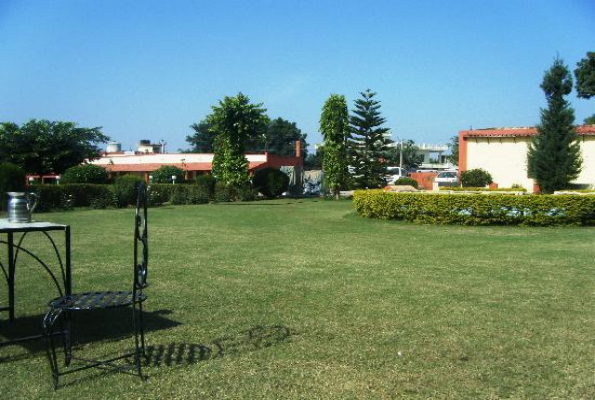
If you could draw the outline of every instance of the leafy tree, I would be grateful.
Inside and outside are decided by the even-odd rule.
[[[576,79],[576,88],[578,97],[588,99],[595,96],[595,52],[587,52],[587,57],[577,63],[577,67],[574,72]]]
[[[545,94],[549,106],[545,109],[541,109],[541,121],[537,128],[537,134],[533,138],[530,144],[528,154],[528,169],[530,176],[534,178],[543,193],[552,193],[556,190],[567,188],[569,183],[579,175],[582,163],[579,144],[574,126],[574,111],[565,98],[572,90],[572,77],[561,59],[556,58],[553,65],[545,74],[541,87]]]
[[[313,154],[308,154],[304,161],[304,170],[318,170],[322,169],[323,160],[324,152],[324,146],[319,146]]]
[[[76,123],[70,122],[39,120],[33,119],[19,127],[16,123],[0,123],[0,162],[11,162],[21,167],[28,173],[38,174],[55,173],[63,173],[66,169],[80,164],[87,159],[99,158],[100,153],[99,144],[107,142],[110,138],[103,134],[100,127],[90,128],[77,127]]]
[[[454,165],[458,165],[459,161],[459,137],[460,136],[456,135],[451,137],[450,142],[448,145],[451,151],[451,154],[447,156],[447,159]]]
[[[214,145],[213,174],[218,181],[230,186],[241,187],[248,185],[250,181],[248,173],[248,162],[244,154],[245,150],[244,146],[248,139],[264,134],[269,118],[265,115],[266,109],[262,108],[262,104],[251,104],[249,98],[241,93],[233,97],[226,96],[223,101],[219,101],[219,106],[212,106],[213,112],[207,117],[207,121],[215,135]]]
[[[176,182],[181,183],[184,181],[185,175],[184,171],[182,169],[175,166],[168,165],[164,165],[159,168],[151,173],[153,183],[173,183],[172,176],[176,176]]]
[[[84,164],[68,168],[62,176],[62,182],[65,183],[100,184],[106,183],[108,179],[108,173],[106,169],[100,166],[92,164]]]
[[[594,114],[589,117],[585,118],[583,123],[587,125],[594,124],[595,124],[595,114]]]
[[[410,139],[399,142],[397,146],[394,146],[390,148],[387,154],[387,160],[389,164],[394,165],[399,165],[401,160],[401,150],[402,152],[402,165],[403,169],[408,170],[417,168],[423,161],[423,154],[420,154],[417,152],[418,148],[413,140]]]
[[[330,190],[336,199],[339,199],[341,187],[344,187],[348,180],[347,142],[349,138],[349,124],[348,111],[346,101],[343,95],[332,94],[324,104],[320,120],[320,131],[324,138],[324,149],[323,169],[325,176],[325,184]]]
[[[266,151],[272,154],[285,155],[290,156],[295,154],[295,141],[300,140],[302,144],[301,148],[303,158],[307,156],[307,143],[306,139],[307,135],[302,133],[295,123],[281,118],[278,118],[269,122],[264,132],[247,137],[244,146],[246,152],[253,152],[258,153]],[[182,152],[197,153],[212,153],[216,132],[214,132],[210,123],[206,119],[190,126],[194,131],[194,133],[186,136],[186,141],[190,144],[190,148]]]
[[[207,120],[203,120],[198,123],[193,124],[189,127],[195,131],[192,135],[187,135],[186,140],[191,146],[188,152],[197,153],[213,153],[213,141],[216,133],[212,131],[209,123]]]
[[[385,135],[389,132],[389,128],[381,126],[387,121],[380,114],[380,102],[374,99],[377,94],[368,89],[360,93],[361,97],[355,101],[355,107],[350,118],[350,128],[351,138],[349,142],[351,159],[356,183],[359,187],[378,188],[386,184],[385,176],[387,172],[386,154],[392,141]]]
[[[297,140],[301,141],[301,153],[304,158],[307,156],[307,146],[308,144],[306,140],[307,135],[303,133],[297,126],[295,122],[291,122],[281,118],[277,118],[269,122],[264,139],[264,150],[274,154],[286,156],[291,156],[295,155],[295,144]]]

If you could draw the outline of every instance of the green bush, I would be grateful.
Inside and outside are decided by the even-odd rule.
[[[380,190],[369,190],[367,191],[356,191],[353,199],[356,210],[360,216],[384,219],[393,219],[436,224],[493,225],[518,225],[541,226],[573,224],[591,226],[595,225],[595,196],[549,195],[525,195],[521,196],[504,194],[430,194],[408,193],[387,193]]]
[[[440,187],[440,191],[474,191],[487,192],[485,191],[492,192],[526,192],[527,190],[523,187],[500,188],[496,188],[476,187]]]
[[[266,168],[257,170],[252,180],[254,188],[268,198],[275,198],[288,190],[290,179],[288,175],[276,168]]]
[[[97,184],[103,184],[108,182],[108,174],[105,168],[97,165],[89,164],[85,164],[72,167],[66,170],[62,176],[62,183]]]
[[[230,202],[235,200],[235,191],[232,186],[223,184],[224,183],[217,182],[215,186],[214,197],[214,202]]]
[[[214,198],[214,202],[222,202],[245,201],[254,201],[257,197],[257,193],[255,189],[250,185],[245,185],[240,187],[236,187],[231,185],[227,185],[217,182],[215,189]]]
[[[140,176],[134,175],[123,175],[115,179],[114,186],[115,195],[118,207],[126,207],[130,205],[135,205],[136,203],[138,188],[140,184],[143,180]]]
[[[39,197],[36,211],[70,210],[74,207],[83,207],[100,208],[115,207],[117,203],[115,194],[112,185],[81,184],[68,184],[64,185],[35,185],[35,192]]]
[[[203,193],[207,193],[208,198],[211,199],[215,191],[216,180],[215,177],[210,174],[206,174],[204,175],[198,175],[196,178],[196,184],[200,189]]]
[[[6,210],[8,198],[6,192],[17,191],[17,192],[25,190],[26,178],[26,174],[21,168],[14,164],[6,162],[4,163],[0,163],[0,210]]]
[[[214,184],[212,192],[206,185],[200,185],[188,185],[187,190],[187,195],[186,204],[204,204],[209,202],[212,197],[214,189]]]
[[[407,177],[401,177],[393,184],[398,185],[408,185],[412,186],[417,189],[418,187],[418,182],[414,179]]]
[[[490,184],[493,180],[491,175],[486,171],[482,169],[474,169],[461,172],[461,183],[463,187],[484,187]]]
[[[172,189],[178,185],[166,184],[158,184],[154,183],[148,186],[148,190],[147,197],[148,205],[153,206],[158,206],[170,201],[171,193]]]
[[[172,183],[172,176],[176,176],[175,183],[183,183],[185,174],[183,170],[177,167],[164,165],[152,172],[151,177],[152,175],[152,183]]]

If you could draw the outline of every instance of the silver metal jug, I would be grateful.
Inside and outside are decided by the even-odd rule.
[[[24,223],[31,222],[31,215],[36,206],[38,197],[34,193],[18,192],[8,192],[8,221],[15,223]]]

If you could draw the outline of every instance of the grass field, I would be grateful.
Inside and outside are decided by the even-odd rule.
[[[54,394],[42,345],[34,344],[0,349],[0,393],[2,398],[282,398],[595,398],[595,229],[437,226],[361,219],[348,201],[282,200],[256,203],[168,207],[149,209],[151,254],[147,341],[150,347],[146,382],[131,376],[92,370],[61,378],[61,388]],[[99,289],[126,289],[131,283],[133,209],[40,214],[36,218],[71,224],[73,232],[73,284],[75,291]],[[38,329],[46,302],[55,295],[41,269],[23,258],[17,272],[17,324],[8,327],[5,313],[1,314],[0,337],[11,336],[25,328]],[[124,334],[128,321],[119,311],[95,321],[92,315],[81,320],[76,349],[90,355],[112,354],[133,344]],[[93,322],[111,328],[111,338],[97,342]],[[43,253],[42,245],[31,238],[27,245]],[[0,284],[0,301],[5,302],[5,284]]]

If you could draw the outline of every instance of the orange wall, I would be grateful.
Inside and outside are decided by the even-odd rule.
[[[413,172],[415,173],[410,173],[409,177],[417,181],[420,189],[433,190],[433,183],[434,179],[437,175],[437,172]]]

